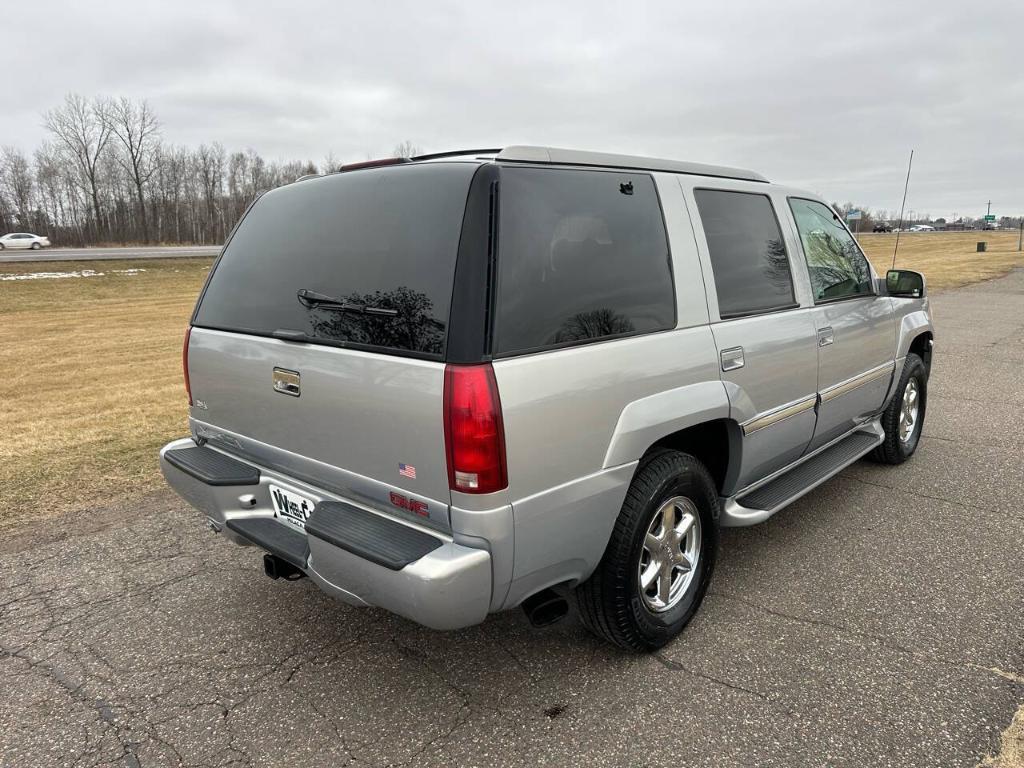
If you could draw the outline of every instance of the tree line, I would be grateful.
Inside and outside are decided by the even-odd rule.
[[[253,150],[228,152],[218,141],[192,148],[164,142],[159,122],[148,101],[125,98],[87,98],[69,93],[61,104],[42,115],[48,138],[28,157],[15,146],[0,147],[0,232],[25,231],[47,235],[55,245],[83,245],[141,243],[220,244],[253,199],[263,191],[291,182],[303,175],[336,170],[339,164],[330,154],[318,165],[312,161],[269,162]],[[875,222],[896,223],[897,213],[857,206],[862,212],[859,231],[870,231]],[[409,157],[421,152],[411,141],[396,145],[394,155]],[[932,223],[931,217],[910,212],[903,224]],[[833,203],[835,210],[844,217],[855,205]],[[960,226],[976,224],[969,216],[955,221]],[[1004,218],[1004,225],[1018,225],[1019,221]],[[944,218],[934,222],[945,226]]]
[[[146,100],[91,98],[69,93],[61,104],[42,116],[48,138],[29,157],[13,146],[0,147],[0,232],[25,231],[47,235],[55,245],[81,245],[141,243],[220,244],[253,199],[262,191],[291,182],[302,175],[337,170],[338,164],[330,154],[318,165],[311,161],[274,162],[266,160],[253,150],[229,152],[217,142],[192,148],[168,143],[161,136],[160,122]],[[417,150],[409,141],[395,148],[411,154]]]
[[[931,214],[910,209],[905,211],[902,220],[903,230],[918,224],[924,224],[941,229],[961,230],[968,229],[982,229],[993,226],[980,217],[955,214],[948,219],[944,217],[932,218]],[[857,232],[871,232],[876,223],[896,227],[900,224],[899,212],[856,205],[849,202],[842,204],[832,202],[833,209],[845,220],[850,212],[856,210],[861,212],[860,221],[847,221],[848,227]],[[1022,222],[1022,216],[999,216],[997,222],[1001,228],[1012,229],[1020,227]]]

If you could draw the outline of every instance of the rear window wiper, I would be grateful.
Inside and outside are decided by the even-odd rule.
[[[397,310],[370,305],[357,304],[344,301],[328,295],[309,290],[310,289],[302,288],[297,291],[297,297],[300,303],[309,308],[318,308],[332,311],[347,312],[387,317],[393,317],[399,314]]]

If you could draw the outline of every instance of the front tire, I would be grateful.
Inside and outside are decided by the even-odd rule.
[[[886,439],[871,453],[871,458],[878,462],[899,465],[911,457],[918,446],[926,412],[928,372],[921,358],[916,353],[908,353],[893,397],[880,418]]]
[[[643,460],[630,486],[602,560],[590,578],[576,590],[581,620],[594,634],[629,651],[652,651],[665,645],[681,631],[699,608],[710,581],[717,553],[719,534],[719,505],[717,487],[705,466],[689,454],[665,450]]]

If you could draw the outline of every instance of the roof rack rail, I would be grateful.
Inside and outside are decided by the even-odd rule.
[[[485,148],[483,149],[473,149],[457,150],[426,154],[414,156],[410,158],[413,161],[417,161],[437,159],[449,157],[455,157],[467,155],[497,154],[503,151],[502,148]]]
[[[743,169],[674,160],[538,146],[508,146],[495,157],[500,161],[509,161],[527,164],[550,164],[580,166],[591,166],[637,170],[652,170],[768,183],[768,179],[759,173]]]

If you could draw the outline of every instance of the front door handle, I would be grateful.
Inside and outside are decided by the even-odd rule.
[[[817,333],[818,343],[818,347],[824,347],[834,343],[834,332],[832,326],[827,326],[822,328],[818,329]]]
[[[743,348],[741,346],[732,348],[721,350],[720,354],[722,371],[726,372],[743,368],[745,364]]]

